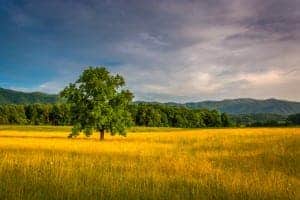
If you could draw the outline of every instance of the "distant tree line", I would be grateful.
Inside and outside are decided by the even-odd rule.
[[[220,113],[216,110],[198,109],[190,109],[182,107],[168,106],[160,104],[146,104],[140,103],[140,104],[131,105],[130,112],[133,116],[133,120],[137,126],[162,127],[176,127],[189,128],[212,127],[227,127],[231,126],[228,115],[225,113]]]
[[[271,126],[271,127],[278,126],[285,126],[289,123],[287,119],[288,116],[284,115],[275,114],[267,113],[259,113],[257,114],[244,114],[234,115],[230,115],[230,119],[235,123],[235,126],[257,127],[262,127],[262,126],[266,127]]]
[[[133,124],[137,126],[160,127],[176,127],[189,128],[212,127],[228,127],[232,125],[228,116],[226,113],[220,113],[216,110],[212,110],[200,109],[202,110],[184,108],[162,105],[140,104],[133,104],[128,108],[131,115]],[[0,124],[20,124],[43,125],[71,125],[71,120],[70,107],[66,104],[38,104],[20,105],[8,104],[6,105],[0,105]]]
[[[139,126],[158,127],[170,127],[193,128],[210,127],[255,126],[277,126],[300,125],[300,113],[288,116],[272,114],[227,115],[226,113],[221,113],[215,110],[199,109],[191,109],[183,107],[169,106],[162,104],[155,104],[139,103],[130,105],[129,110],[131,114],[133,125]],[[10,104],[0,105],[0,124],[39,125],[71,125],[71,120],[70,107],[66,104],[60,103],[62,104],[36,104],[20,105]]]
[[[18,124],[22,125],[26,124],[33,125],[70,125],[70,107],[66,104],[37,104],[21,105],[8,104],[4,105],[0,105],[0,124]]]
[[[267,113],[258,113],[256,114],[246,114],[234,115],[230,115],[230,119],[233,123],[234,121],[234,126],[259,127],[270,127],[291,126],[300,125],[300,113],[289,115],[283,115]]]

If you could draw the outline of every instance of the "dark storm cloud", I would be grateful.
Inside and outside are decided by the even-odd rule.
[[[167,101],[248,97],[264,98],[273,97],[292,99],[300,99],[297,89],[292,86],[299,84],[299,67],[300,3],[296,0],[283,1],[279,0],[220,0],[178,1],[174,0],[150,1],[48,1],[26,0],[22,1],[3,1],[0,7],[1,12],[0,19],[4,29],[0,36],[1,48],[1,66],[10,66],[20,71],[13,76],[22,76],[23,72],[30,68],[35,73],[39,73],[41,81],[24,87],[30,90],[35,89],[46,91],[57,92],[68,82],[73,80],[86,65],[106,65],[114,72],[121,72],[128,81],[128,86],[134,90],[138,99],[146,99]],[[6,83],[11,75],[8,73],[0,76]],[[11,82],[11,87],[21,87],[15,85]],[[273,90],[274,86],[279,89]]]

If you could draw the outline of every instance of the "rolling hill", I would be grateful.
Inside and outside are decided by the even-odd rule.
[[[231,114],[246,114],[269,113],[285,115],[300,113],[300,102],[295,102],[275,99],[271,99],[261,100],[246,98],[242,98],[240,99],[230,99],[219,101],[211,101],[193,102],[181,104],[175,103],[166,103],[169,105],[182,106],[194,109],[199,108],[215,109],[224,112]]]
[[[219,101],[203,101],[199,102],[179,103],[170,102],[168,103],[163,103],[166,105],[177,106],[181,106],[193,109],[205,108],[210,109],[214,109],[231,114],[246,114],[269,113],[275,114],[286,115],[300,113],[300,102],[296,102],[274,99],[259,100],[255,99],[247,98],[243,98],[239,99],[230,99]],[[0,104],[19,104],[42,103],[54,103],[58,101],[58,95],[35,92],[29,93],[6,89],[0,87]],[[139,101],[138,103],[147,103],[154,104],[158,102],[145,102]]]
[[[58,95],[44,94],[46,93],[36,92],[28,93],[12,90],[8,89],[0,88],[0,104],[22,104],[41,103],[54,103],[58,101]]]

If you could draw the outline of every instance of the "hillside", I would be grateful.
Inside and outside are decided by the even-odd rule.
[[[41,103],[53,103],[58,101],[58,95],[52,95],[39,92],[36,92],[28,93],[12,90],[1,88],[0,89],[0,104],[22,104]]]
[[[300,113],[300,102],[296,102],[281,100],[273,99],[259,100],[247,98],[242,99],[233,99],[218,101],[212,101],[192,102],[183,104],[171,103],[166,103],[169,105],[185,106],[186,107],[196,109],[194,108],[199,108],[216,109],[222,112],[233,114],[246,114],[253,113],[251,114],[260,113],[272,113],[276,114],[287,115],[296,113]]]
[[[241,99],[230,99],[219,101],[211,101],[191,102],[182,104],[173,102],[165,103],[167,105],[177,106],[181,106],[193,109],[201,108],[214,109],[231,114],[246,114],[269,113],[284,115],[288,115],[291,114],[300,113],[300,102],[295,102],[282,100],[272,99],[261,100],[246,98]],[[19,104],[42,103],[54,103],[58,101],[58,95],[53,95],[37,92],[28,93],[6,89],[0,88],[0,104]],[[146,103],[155,104],[158,102],[145,102],[139,101],[135,103]]]

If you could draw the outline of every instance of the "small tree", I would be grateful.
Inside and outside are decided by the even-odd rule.
[[[109,132],[113,135],[117,133],[126,136],[125,128],[131,124],[131,117],[128,111],[128,105],[132,102],[133,94],[128,90],[121,89],[125,86],[125,82],[122,76],[118,75],[112,75],[103,67],[90,67],[84,71],[75,83],[72,83],[61,92],[61,97],[65,98],[68,104],[70,104],[71,121],[73,125],[72,132],[69,137],[76,137],[82,130],[86,136],[90,136],[94,129],[100,133],[100,140],[103,140],[105,131]]]

